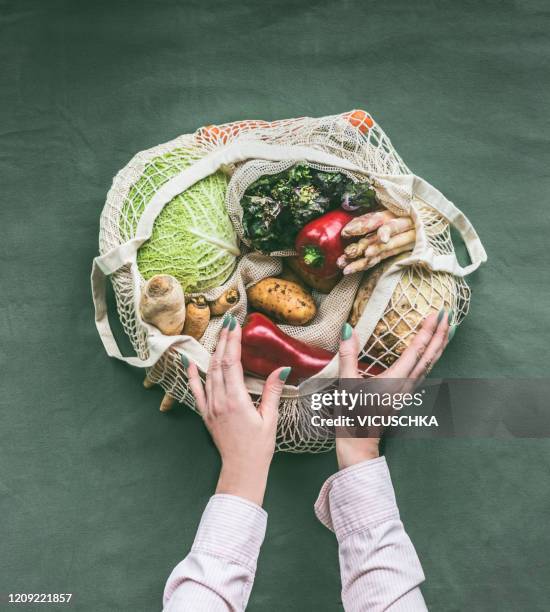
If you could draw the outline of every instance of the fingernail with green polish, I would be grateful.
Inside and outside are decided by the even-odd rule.
[[[229,326],[229,331],[233,331],[237,325],[238,322],[235,316],[231,315],[231,320]]]
[[[448,338],[449,343],[453,338],[455,334],[457,326],[456,325],[452,325],[449,331]]]
[[[342,327],[341,332],[341,338],[343,341],[347,340],[351,338],[353,329],[352,328],[350,324],[346,322]]]
[[[448,324],[450,325],[454,315],[454,310],[452,309],[450,309],[448,315]]]
[[[188,368],[190,363],[188,357],[184,354],[182,353],[180,358],[183,366],[186,370]]]
[[[223,320],[222,327],[223,328],[225,328],[230,324],[231,320],[231,316],[230,314],[226,314]]]
[[[279,379],[284,382],[286,381],[290,373],[292,368],[290,367],[286,367],[280,371],[279,375]]]
[[[437,319],[437,323],[439,324],[443,318],[445,311],[445,309],[443,308],[439,311]]]

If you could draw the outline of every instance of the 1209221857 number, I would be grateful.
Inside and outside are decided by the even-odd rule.
[[[34,603],[70,603],[72,597],[72,593],[9,593],[8,598],[8,603],[18,604],[19,603],[23,604]]]

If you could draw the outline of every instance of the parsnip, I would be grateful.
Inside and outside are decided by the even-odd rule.
[[[204,296],[191,297],[186,308],[186,315],[185,324],[183,328],[183,334],[191,336],[198,340],[202,337],[207,327],[210,320],[210,308]]]
[[[184,292],[179,282],[172,276],[163,274],[154,276],[148,280],[142,291],[139,308],[142,319],[158,328],[164,335],[176,335],[180,333],[184,325],[186,314]]]
[[[231,288],[227,290],[220,296],[217,299],[210,303],[210,312],[211,316],[220,316],[224,314],[233,306],[238,302],[240,297],[238,292],[236,288]]]
[[[167,394],[165,394],[161,402],[160,407],[160,411],[163,412],[167,412],[172,409],[176,401],[175,398],[172,397]]]

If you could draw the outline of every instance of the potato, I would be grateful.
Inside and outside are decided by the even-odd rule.
[[[280,322],[292,325],[305,325],[316,315],[316,305],[311,295],[297,283],[273,277],[269,277],[262,280],[248,289],[247,294],[248,300],[252,308],[262,312]]]

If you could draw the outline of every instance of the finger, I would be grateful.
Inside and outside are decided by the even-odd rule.
[[[224,319],[223,325],[214,354],[211,357],[207,373],[206,386],[206,391],[209,402],[214,410],[219,405],[225,405],[224,398],[226,393],[222,369],[222,362],[228,335],[228,328],[231,322],[231,315],[227,315]]]
[[[242,330],[236,318],[233,315],[228,328],[228,334],[224,354],[222,360],[222,370],[226,389],[230,388],[232,393],[242,386],[242,390],[246,392],[244,381],[243,369],[241,362],[241,342]]]
[[[182,355],[181,359],[185,369],[188,379],[188,383],[195,400],[198,411],[204,418],[207,411],[207,404],[205,391],[196,364],[189,362],[186,356]]]
[[[426,350],[438,326],[438,319],[443,318],[444,310],[442,309],[438,314],[433,313],[426,318],[411,344],[407,348],[399,358],[385,373],[383,377],[404,379],[409,377]]]
[[[339,350],[339,374],[340,378],[361,378],[358,369],[358,363],[359,343],[357,335],[349,323],[345,323],[342,328],[341,335],[341,340]]]
[[[260,404],[258,409],[263,418],[271,422],[278,420],[278,410],[280,398],[286,381],[291,371],[291,367],[283,367],[275,370],[270,374],[266,380],[264,387]]]
[[[425,352],[411,373],[410,378],[415,379],[424,379],[429,373],[442,354],[448,340],[449,322],[452,313],[449,314],[445,313],[440,322]]]

